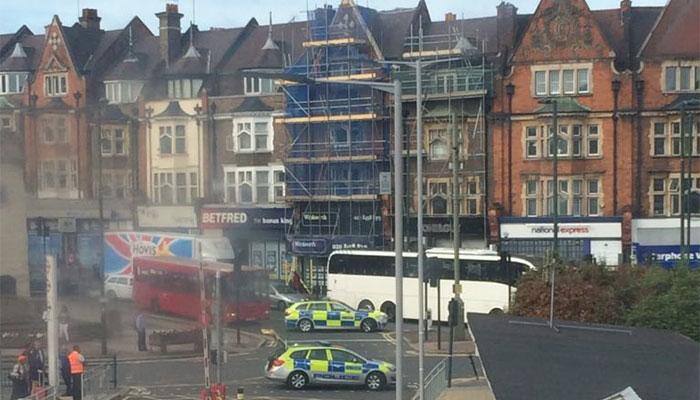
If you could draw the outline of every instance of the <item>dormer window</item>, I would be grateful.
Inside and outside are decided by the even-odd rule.
[[[266,94],[275,93],[276,88],[272,79],[259,78],[255,77],[244,77],[244,93],[247,95]]]
[[[59,74],[48,74],[44,76],[44,91],[46,96],[62,96],[67,94],[68,90],[67,77],[65,73]]]
[[[22,93],[28,76],[28,73],[24,72],[14,72],[8,73],[0,74],[0,94]]]
[[[143,86],[143,83],[139,81],[107,81],[105,84],[105,96],[110,104],[129,103],[134,103],[138,97]]]
[[[184,98],[192,98],[196,97],[203,83],[202,79],[172,79],[168,81],[168,97],[177,99]]]

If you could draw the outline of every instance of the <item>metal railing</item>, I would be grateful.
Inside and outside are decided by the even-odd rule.
[[[425,389],[424,400],[437,400],[441,394],[448,386],[448,370],[447,368],[448,358],[444,358],[429,372],[425,379],[425,384],[424,391]]]
[[[42,388],[35,389],[34,393],[27,397],[25,397],[21,400],[56,400],[58,397],[56,388],[52,386],[40,387]]]
[[[109,399],[118,393],[117,380],[117,361],[115,355],[111,361],[96,365],[87,364],[86,371],[83,376],[83,399],[88,400],[100,400]]]

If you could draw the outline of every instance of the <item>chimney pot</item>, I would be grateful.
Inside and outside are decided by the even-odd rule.
[[[82,27],[87,29],[91,29],[100,30],[100,23],[101,19],[98,15],[97,9],[84,8],[86,9],[82,9],[82,15],[79,19],[79,22]]]
[[[166,13],[178,13],[179,11],[178,5],[177,4],[173,4],[170,3],[166,4]]]
[[[445,14],[445,21],[447,22],[451,22],[456,21],[456,14],[452,13],[453,12],[449,12]]]

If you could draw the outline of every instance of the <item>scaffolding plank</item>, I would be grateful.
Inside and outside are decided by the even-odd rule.
[[[362,44],[366,42],[364,40],[352,37],[347,37],[343,38],[339,38],[323,40],[306,41],[302,43],[303,48],[317,47],[330,46],[334,46],[350,44]]]
[[[301,123],[314,123],[337,122],[349,121],[372,120],[377,119],[377,113],[365,113],[363,114],[347,114],[341,115],[319,116],[312,116],[280,118],[275,118],[275,123],[284,123],[288,124]]]
[[[325,80],[332,81],[357,80],[372,80],[378,77],[375,72],[370,72],[368,73],[355,74],[345,75],[341,75],[331,76],[323,79]]]
[[[367,195],[349,195],[345,196],[331,195],[323,195],[303,196],[299,196],[289,195],[285,196],[285,201],[341,201],[356,200],[360,201],[365,200],[376,200],[380,197],[378,194],[369,194]]]
[[[379,158],[375,155],[364,155],[342,156],[333,156],[323,155],[325,156],[311,157],[291,157],[286,159],[286,163],[307,163],[315,161],[332,161],[336,162],[349,161],[356,161],[360,162],[365,161],[373,161]]]
[[[409,59],[423,57],[438,56],[457,55],[461,55],[461,49],[455,48],[450,49],[434,50],[429,50],[406,52],[401,55],[405,59]]]

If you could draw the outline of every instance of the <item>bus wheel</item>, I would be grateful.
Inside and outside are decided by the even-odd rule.
[[[297,390],[303,389],[307,385],[308,381],[308,377],[304,372],[298,371],[293,371],[288,377],[287,382],[290,387]]]
[[[298,326],[301,332],[310,332],[313,328],[313,324],[310,320],[306,319],[303,319],[298,322]]]
[[[374,371],[369,374],[366,379],[366,385],[368,389],[374,391],[381,391],[386,384],[386,378],[381,372]]]
[[[157,299],[152,299],[151,302],[151,309],[155,314],[160,313],[160,308],[159,303]]]
[[[389,321],[394,321],[396,316],[396,312],[395,305],[393,302],[387,301],[388,302],[384,302],[380,308],[380,311],[384,312],[388,317]]]
[[[367,333],[371,332],[375,330],[377,326],[376,322],[372,319],[368,318],[361,321],[360,327],[363,332]]]
[[[367,299],[360,301],[360,302],[358,306],[358,310],[365,310],[374,311],[375,309],[374,304],[369,300],[365,300]]]
[[[504,314],[504,311],[502,309],[498,308],[495,308],[489,311],[489,315],[500,315]]]

